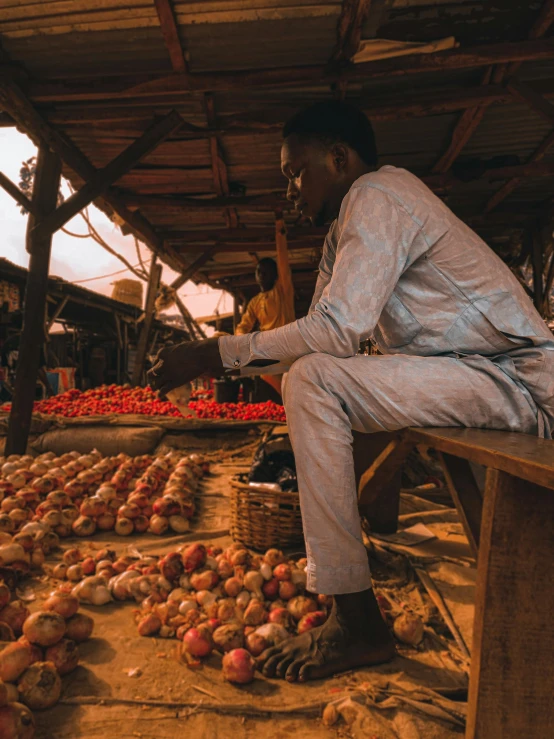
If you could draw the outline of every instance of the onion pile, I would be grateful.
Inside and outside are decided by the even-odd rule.
[[[51,593],[42,605],[42,609],[31,614],[22,601],[10,600],[0,611],[0,629],[3,625],[3,641],[10,641],[0,652],[0,737],[8,739],[31,739],[34,735],[34,718],[29,709],[40,710],[50,708],[58,702],[61,691],[61,677],[73,671],[79,663],[78,644],[90,638],[93,628],[93,619],[86,615],[78,612],[79,600],[68,592],[59,590]]]
[[[147,455],[132,458],[124,454],[105,458],[96,450],[88,454],[70,452],[59,457],[49,452],[34,458],[29,455],[0,457],[0,533],[16,534],[29,556],[24,558],[23,566],[28,566],[33,558],[37,538],[51,548],[57,545],[57,538],[75,535],[86,538],[96,532],[113,530],[123,536],[148,531],[155,534],[162,534],[170,530],[177,534],[189,530],[189,522],[195,512],[195,497],[199,482],[209,470],[209,464],[202,454],[183,455],[180,451],[154,457]],[[35,564],[40,564],[44,558],[37,552]],[[16,557],[8,552],[7,556],[17,561]]]
[[[189,663],[208,657],[214,650],[225,656],[224,677],[233,682],[242,683],[252,681],[254,672],[254,658],[270,647],[297,633],[301,633],[324,622],[332,602],[327,596],[315,596],[306,592],[306,560],[287,560],[281,551],[270,549],[262,556],[252,555],[241,544],[234,544],[224,550],[195,543],[181,547],[157,560],[151,556],[140,559],[120,558],[111,562],[111,570],[105,558],[102,567],[117,573],[103,579],[114,600],[134,600],[141,605],[134,615],[140,636],[175,638],[182,642],[181,653]],[[97,554],[106,558],[106,552]],[[286,582],[287,588],[278,587]]]

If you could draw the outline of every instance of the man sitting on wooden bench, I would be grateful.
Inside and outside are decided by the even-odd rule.
[[[307,316],[276,330],[183,344],[162,352],[151,381],[163,393],[205,372],[240,371],[288,372],[284,397],[290,435],[295,452],[308,560],[308,590],[334,595],[334,610],[325,625],[289,640],[263,655],[264,675],[301,681],[391,659],[395,650],[374,598],[359,517],[351,432],[373,433],[413,427],[477,427],[550,437],[554,428],[554,338],[507,266],[421,180],[405,170],[390,166],[378,167],[372,127],[361,111],[337,101],[319,103],[296,115],[284,128],[281,169],[288,181],[288,198],[316,225],[330,223],[311,309]],[[359,343],[371,336],[383,356],[357,355]]]

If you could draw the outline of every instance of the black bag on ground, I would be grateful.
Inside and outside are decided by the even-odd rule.
[[[287,434],[266,436],[256,451],[248,477],[249,482],[259,482],[278,483],[283,491],[297,491],[297,485],[295,459],[291,444]]]

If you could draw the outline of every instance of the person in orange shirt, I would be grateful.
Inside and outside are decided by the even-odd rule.
[[[265,331],[281,327],[295,320],[294,297],[294,290],[288,254],[285,225],[283,219],[277,219],[276,224],[276,240],[277,262],[270,258],[263,258],[258,263],[255,274],[256,281],[261,291],[250,301],[240,321],[235,330],[236,335],[248,334],[256,328],[260,331]],[[281,394],[282,375],[262,375],[261,378]]]

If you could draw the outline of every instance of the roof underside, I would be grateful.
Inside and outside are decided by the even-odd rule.
[[[102,168],[142,134],[156,118],[176,109],[186,123],[110,188],[130,210],[139,214],[154,228],[163,252],[185,269],[210,247],[213,256],[195,272],[195,278],[249,297],[255,289],[253,274],[256,258],[273,254],[275,210],[284,207],[300,311],[310,302],[322,240],[321,234],[301,221],[284,199],[285,181],[280,171],[280,126],[297,107],[336,95],[336,68],[326,67],[337,42],[337,26],[343,7],[357,3],[326,0],[217,0],[172,2],[185,72],[175,71],[175,56],[168,51],[157,10],[168,0],[59,0],[55,2],[4,0],[0,9],[0,36],[7,73],[17,82],[44,120],[68,137],[96,168]],[[533,155],[552,130],[554,121],[505,89],[507,65],[478,63],[440,66],[414,73],[413,56],[400,59],[364,63],[340,85],[348,100],[362,106],[374,124],[381,163],[402,166],[425,178],[459,216],[469,221],[494,248],[511,239],[550,202],[554,189],[554,154]],[[361,39],[427,42],[453,36],[461,50],[498,48],[505,43],[542,43],[542,54],[530,52],[517,71],[518,79],[554,103],[554,49],[546,29],[532,35],[544,4],[539,0],[516,0],[492,3],[474,0],[373,0],[361,29]],[[470,98],[485,95],[486,110],[477,128],[445,174],[436,165],[450,146],[452,134]],[[506,197],[485,216],[489,199],[529,161],[536,162]],[[68,165],[63,172],[78,186],[82,181]],[[214,152],[219,144],[220,174],[214,176]],[[490,65],[492,78],[483,89],[483,76]],[[18,123],[36,138],[38,132]],[[501,166],[498,177],[490,173]]]

